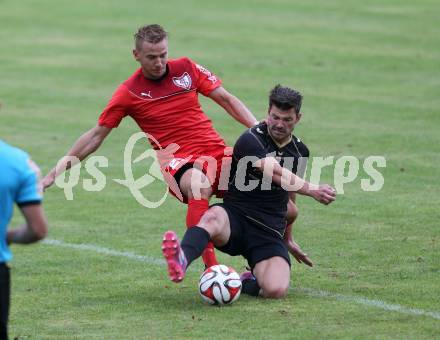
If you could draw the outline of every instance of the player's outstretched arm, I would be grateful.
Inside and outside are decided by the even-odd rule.
[[[48,174],[42,180],[43,189],[50,187],[54,182],[57,176],[74,165],[79,161],[81,161],[91,154],[96,151],[110,132],[111,129],[103,126],[97,125],[79,137],[68,152]],[[71,156],[76,157],[77,161],[73,162]]]
[[[271,178],[276,183],[281,186],[286,190],[290,192],[294,192],[311,197],[323,204],[327,205],[335,200],[336,192],[332,187],[326,184],[319,185],[315,185],[308,182],[299,177],[287,169],[282,167],[274,157],[266,157],[255,162],[253,165],[261,170],[266,177]]]
[[[212,91],[208,96],[218,104],[235,119],[239,122],[247,127],[251,127],[255,125],[258,121],[247,107],[236,97],[230,93],[222,87],[218,87],[218,88]]]

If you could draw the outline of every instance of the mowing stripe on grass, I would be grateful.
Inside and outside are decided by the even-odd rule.
[[[440,320],[440,312],[404,307],[404,306],[396,304],[392,304],[379,300],[370,299],[358,296],[350,296],[309,288],[291,288],[291,290],[304,294],[311,297],[324,298],[332,298],[341,301],[369,306],[388,311],[398,312],[398,313],[416,316],[425,316]],[[124,257],[130,259],[150,264],[159,265],[165,265],[165,261],[163,259],[159,259],[149,256],[140,255],[130,252],[124,252],[90,244],[77,244],[67,243],[61,240],[47,239],[41,242],[46,245],[48,245],[73,249],[78,250],[86,250],[95,252],[100,254],[120,257]]]

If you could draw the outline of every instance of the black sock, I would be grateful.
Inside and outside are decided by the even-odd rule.
[[[260,288],[260,287],[257,280],[255,279],[247,279],[242,281],[242,293],[247,294],[253,296],[259,296]]]
[[[210,239],[209,233],[204,229],[197,226],[188,228],[185,233],[181,243],[181,247],[184,253],[187,260],[187,267],[193,261],[197,258],[202,255],[203,251],[206,247]]]

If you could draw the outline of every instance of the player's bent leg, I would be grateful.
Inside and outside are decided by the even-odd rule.
[[[168,231],[164,234],[162,242],[162,251],[167,263],[169,278],[174,282],[179,282],[183,280],[188,265],[201,255],[211,237],[216,244],[223,245],[227,243],[230,234],[229,219],[225,210],[220,207],[216,206],[209,209],[202,218],[198,226],[187,229],[183,238],[182,242],[179,242],[177,235],[174,231]]]
[[[285,297],[288,291],[290,280],[290,266],[284,258],[279,256],[274,256],[274,257],[258,262],[255,266],[253,272],[261,289],[260,295],[266,298],[272,298],[277,299]]]
[[[179,186],[182,193],[188,200],[188,207],[186,221],[188,228],[198,224],[202,215],[209,209],[209,200],[213,192],[211,185],[207,177],[199,169],[191,168],[184,172],[179,182]],[[204,262],[207,267],[218,264],[215,254],[213,244],[209,242],[202,256]]]
[[[231,234],[231,230],[230,226],[229,217],[225,209],[220,206],[213,206],[203,215],[198,225],[200,227],[204,229],[208,232],[213,243],[218,247],[224,246],[228,241]]]

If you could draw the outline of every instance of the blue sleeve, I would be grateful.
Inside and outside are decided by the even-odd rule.
[[[260,159],[267,158],[267,153],[266,149],[260,139],[249,129],[239,137],[234,147],[234,155],[239,159],[246,156],[254,156]]]
[[[31,160],[27,158],[27,163],[23,166],[21,174],[21,180],[16,194],[15,201],[17,205],[22,206],[27,204],[36,203],[40,203],[42,199],[41,189],[40,188],[39,181],[40,171],[37,165]]]

